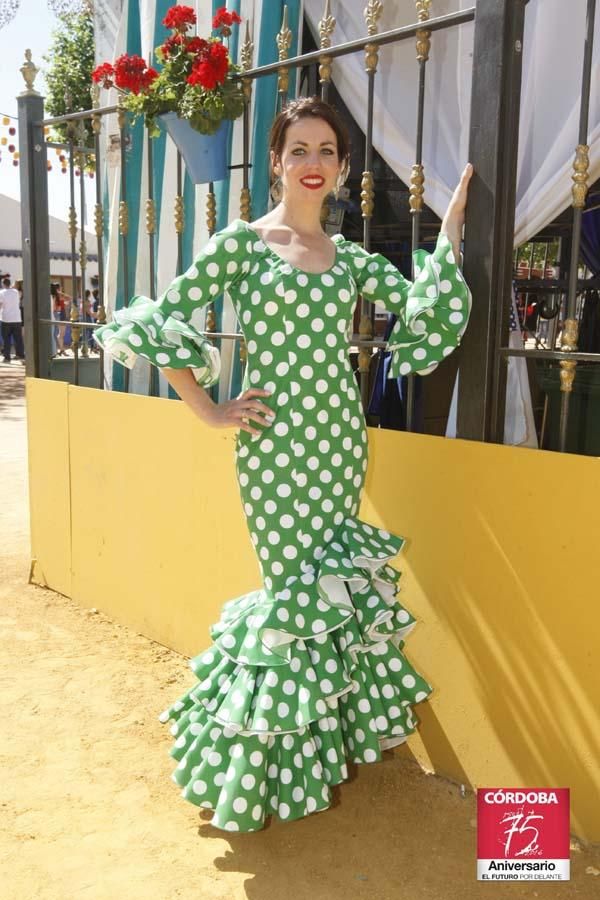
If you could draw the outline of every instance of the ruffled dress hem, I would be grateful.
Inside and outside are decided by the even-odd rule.
[[[269,815],[288,822],[330,808],[331,787],[348,780],[347,761],[365,763],[381,761],[382,751],[404,742],[418,724],[411,706],[426,699],[433,689],[408,661],[403,653],[404,639],[417,622],[396,598],[400,573],[389,564],[403,546],[403,539],[349,516],[323,551],[317,568],[291,578],[274,595],[261,588],[225,604],[219,621],[210,628],[215,644],[189,662],[199,682],[159,715],[160,722],[172,721],[171,731],[176,740],[169,754],[179,762],[172,776],[187,801],[215,812],[210,824],[225,831],[254,831],[262,829]]]

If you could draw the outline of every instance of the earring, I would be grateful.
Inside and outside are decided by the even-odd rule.
[[[271,185],[271,196],[276,202],[280,201],[283,194],[281,177],[278,175]]]

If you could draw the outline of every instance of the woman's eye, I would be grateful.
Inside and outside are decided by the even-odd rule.
[[[299,155],[304,153],[305,152],[304,148],[297,148],[292,151],[293,155]],[[334,151],[330,148],[323,148],[321,152],[327,155],[333,155]]]

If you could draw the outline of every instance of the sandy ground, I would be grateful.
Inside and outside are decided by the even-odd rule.
[[[0,368],[0,547],[2,760],[0,884],[2,900],[239,900],[278,900],[284,896],[300,900],[469,900],[476,898],[598,898],[600,894],[600,849],[573,844],[571,883],[484,885],[475,881],[475,798],[470,792],[463,798],[457,785],[426,775],[412,762],[386,751],[383,763],[353,768],[351,781],[335,790],[335,807],[294,823],[274,822],[261,832],[239,836],[212,828],[201,811],[182,800],[169,776],[176,763],[167,755],[173,737],[156,719],[159,712],[196,680],[183,657],[104,616],[52,592],[28,584],[29,562],[26,439],[22,368]]]

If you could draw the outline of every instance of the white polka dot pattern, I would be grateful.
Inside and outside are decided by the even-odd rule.
[[[423,250],[416,251],[414,258],[416,281],[412,284],[404,279],[380,254],[368,254],[362,249],[348,242],[349,251],[354,254],[358,288],[364,295],[375,299],[378,306],[396,314],[397,320],[390,336],[388,347],[393,353],[387,378],[395,378],[413,373],[428,374],[458,346],[467,326],[472,303],[471,293],[457,268],[449,239],[445,234],[440,234],[433,254],[429,255]]]
[[[402,547],[403,539],[357,519],[368,465],[368,443],[361,401],[348,356],[349,331],[359,292],[373,298],[399,317],[393,334],[395,371],[402,373],[433,367],[457,345],[468,318],[470,301],[464,281],[457,278],[447,239],[441,237],[433,256],[420,255],[418,280],[411,286],[387,260],[337,236],[335,264],[323,273],[301,272],[274,253],[248,224],[238,220],[214,236],[184,275],[176,279],[157,303],[139,297],[99,332],[104,347],[127,366],[140,354],[159,366],[191,367],[199,381],[213,379],[219,363],[214,348],[202,338],[204,305],[227,289],[235,305],[247,346],[246,385],[269,388],[276,419],[254,436],[240,430],[236,443],[236,468],[243,509],[262,575],[263,587],[223,604],[220,620],[210,627],[212,646],[190,661],[198,683],[161,713],[160,720],[171,723],[174,740],[170,755],[178,762],[172,776],[187,801],[214,811],[212,825],[225,830],[247,832],[261,829],[270,814],[289,822],[330,806],[332,786],[348,779],[347,762],[368,763],[381,760],[381,750],[406,740],[418,723],[411,707],[429,696],[431,687],[406,659],[402,647],[416,620],[397,600],[399,574],[390,564]]]

